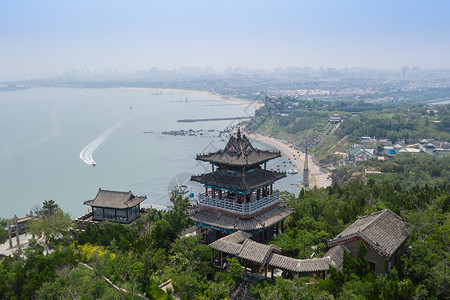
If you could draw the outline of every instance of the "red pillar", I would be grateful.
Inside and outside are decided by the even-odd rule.
[[[264,170],[266,170],[266,161],[264,164]]]

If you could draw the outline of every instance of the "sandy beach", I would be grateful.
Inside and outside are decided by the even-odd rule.
[[[270,137],[256,133],[250,133],[252,134],[245,133],[250,138],[256,140],[272,147],[279,150],[282,154],[290,158],[293,162],[296,168],[299,172],[303,172],[304,163],[305,159],[303,152],[290,146],[275,138]],[[308,155],[308,164],[310,172],[310,188],[317,187],[317,188],[326,187],[331,185],[331,179],[327,178],[329,174],[321,170],[319,166],[314,163],[311,155]],[[294,160],[293,158],[297,158]]]

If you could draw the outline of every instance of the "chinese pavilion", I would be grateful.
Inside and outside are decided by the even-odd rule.
[[[211,172],[199,175],[192,175],[190,180],[204,184],[205,192],[199,195],[199,205],[188,217],[196,223],[198,232],[203,234],[205,243],[210,243],[222,237],[240,230],[249,233],[258,241],[270,240],[279,230],[283,230],[283,220],[293,212],[284,206],[280,201],[278,190],[273,189],[273,183],[286,176],[286,172],[276,172],[267,170],[266,165],[268,161],[281,156],[280,152],[264,150],[254,148],[246,136],[241,134],[239,128],[237,135],[230,138],[225,148],[215,152],[197,155],[197,160],[211,163]]]
[[[130,223],[140,217],[140,203],[144,201],[147,197],[145,196],[136,196],[131,193],[131,191],[125,192],[105,190],[99,189],[99,190],[95,198],[84,202],[84,204],[92,207],[92,221],[110,221],[122,223]]]

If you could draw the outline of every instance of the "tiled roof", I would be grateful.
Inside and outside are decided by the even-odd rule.
[[[222,238],[211,243],[211,247],[216,250],[221,251],[225,253],[237,256],[242,245],[238,243],[231,242],[222,240]]]
[[[286,173],[275,172],[261,169],[255,169],[251,171],[243,173],[232,172],[223,170],[205,174],[191,176],[191,180],[215,187],[219,187],[231,190],[250,191],[266,186],[282,178],[286,177]]]
[[[261,265],[265,265],[271,256],[272,252],[281,252],[280,248],[274,245],[267,245],[256,242],[250,239],[252,235],[241,231],[237,232],[211,243],[211,247],[216,250],[224,252],[235,256],[239,258],[247,260],[252,261]],[[245,236],[248,236],[243,240],[241,238]]]
[[[240,258],[258,263],[262,265],[265,265],[267,261],[270,257],[273,251],[281,252],[280,248],[274,245],[267,245],[256,242],[250,239],[246,239],[242,245],[237,256]]]
[[[284,219],[294,212],[290,209],[279,205],[261,214],[249,219],[244,219],[205,209],[198,210],[189,215],[190,219],[196,222],[228,230],[237,231],[235,230],[249,231],[258,230],[269,227]]]
[[[331,265],[337,269],[341,269],[343,265],[343,251],[346,251],[347,253],[351,253],[350,252],[344,245],[336,245],[338,246],[331,247],[324,256],[324,258],[329,258],[334,263]]]
[[[251,238],[253,235],[247,232],[239,230],[240,231],[235,232],[220,239],[227,242],[240,243],[244,242],[246,238]]]
[[[405,229],[405,222],[393,212],[387,209],[361,217],[334,238],[328,241],[329,246],[345,243],[348,240],[355,238],[360,238],[363,240],[385,257],[390,258],[404,242],[407,239],[408,235]]]
[[[120,209],[124,209],[128,208],[133,207],[144,201],[148,197],[144,196],[134,196],[131,191],[127,192],[113,191],[99,189],[98,193],[94,199],[90,200],[84,202],[84,204],[94,207],[113,208]]]
[[[206,154],[201,154],[197,155],[197,160],[208,162],[212,162],[221,164],[237,166],[251,165],[260,164],[270,160],[281,156],[280,152],[278,151],[261,150],[253,147],[253,146],[244,134],[242,137],[239,130],[237,136],[231,136],[225,148],[218,151]]]
[[[307,259],[298,259],[292,258],[277,254],[273,254],[271,258],[268,263],[271,266],[282,269],[287,270],[294,272],[305,273],[324,271],[328,270],[330,264],[333,265],[333,261],[328,257],[321,258]]]

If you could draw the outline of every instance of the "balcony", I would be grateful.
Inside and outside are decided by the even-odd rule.
[[[256,200],[256,196],[252,194],[251,202],[247,203],[236,203],[233,199],[229,199],[225,193],[222,199],[217,198],[213,198],[204,194],[199,194],[199,205],[213,208],[218,209],[235,214],[246,215],[252,215],[262,210],[275,204],[280,202],[278,190],[274,190],[272,195]]]

